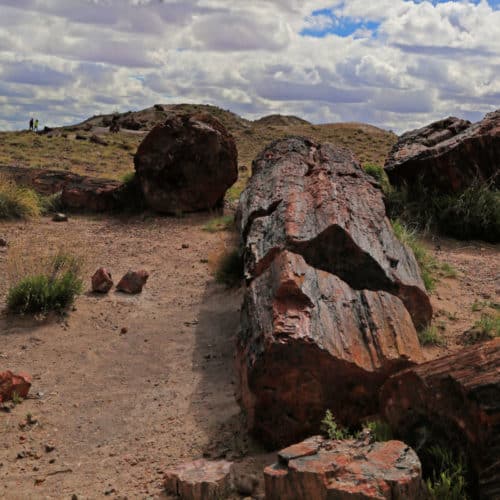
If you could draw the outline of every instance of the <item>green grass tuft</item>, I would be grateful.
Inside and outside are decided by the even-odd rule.
[[[334,440],[341,440],[348,439],[352,437],[348,431],[343,428],[337,423],[333,414],[330,410],[327,410],[325,416],[321,422],[321,430],[329,439]]]
[[[392,430],[390,426],[387,422],[379,420],[370,421],[366,424],[366,428],[369,430],[375,441],[379,442],[383,442],[388,441],[393,439],[393,434]]]
[[[224,216],[216,217],[203,226],[203,230],[212,233],[230,230],[234,228],[234,215],[226,215]]]
[[[37,217],[41,214],[39,198],[34,190],[18,186],[14,181],[0,176],[0,219],[27,219]]]
[[[73,303],[75,296],[82,292],[83,285],[81,274],[81,264],[80,260],[71,255],[60,252],[47,262],[46,271],[40,274],[30,275],[22,278],[9,289],[7,297],[7,307],[10,312],[21,314],[33,314],[64,310]]]
[[[383,193],[387,193],[391,190],[391,186],[387,175],[383,167],[376,165],[370,164],[366,164],[363,168],[368,174],[378,181],[381,186]]]
[[[435,326],[427,326],[426,328],[418,332],[419,341],[421,345],[426,346],[441,346],[446,345],[440,334],[438,330]]]

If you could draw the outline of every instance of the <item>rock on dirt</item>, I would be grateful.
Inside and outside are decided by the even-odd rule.
[[[112,276],[110,272],[106,268],[100,267],[94,274],[91,279],[92,291],[98,293],[107,293],[112,288],[113,284]]]
[[[248,280],[260,275],[280,250],[286,249],[303,256],[309,265],[336,275],[355,289],[384,290],[400,298],[404,303],[417,327],[425,325],[431,320],[432,309],[413,253],[398,240],[386,215],[382,193],[349,150],[328,144],[319,145],[303,138],[290,138],[274,142],[257,157],[252,167],[253,174],[241,198],[237,217],[245,249],[245,273]]]
[[[130,294],[136,294],[141,293],[143,288],[147,281],[149,277],[149,273],[145,270],[133,271],[129,270],[121,279],[115,288],[119,291]]]
[[[225,461],[210,461],[203,459],[183,464],[168,470],[165,473],[165,488],[167,492],[178,496],[183,500],[216,500],[228,497],[232,489],[232,475],[233,463]]]
[[[398,499],[406,499],[417,500],[425,498],[422,485],[421,464],[415,452],[405,444],[399,441],[391,441],[380,443],[370,443],[355,440],[333,441],[325,440],[321,437],[314,437],[279,452],[279,462],[265,469],[265,479],[266,499],[270,500],[353,499],[365,500]]]
[[[4,238],[0,237],[0,247],[7,247],[8,245],[8,241]]]
[[[237,363],[240,376],[240,399],[246,411],[249,426],[267,445],[284,446],[317,432],[326,409],[331,409],[340,422],[351,426],[364,417],[377,413],[379,388],[390,375],[403,368],[423,360],[418,337],[410,316],[401,300],[386,292],[356,291],[336,276],[309,266],[300,255],[284,251],[276,257],[265,272],[249,284],[246,291],[238,347]]]
[[[62,213],[57,213],[53,215],[52,220],[52,221],[57,222],[66,222],[68,221],[68,217],[66,214]]]
[[[10,371],[0,372],[0,402],[4,402],[13,399],[14,394],[22,398],[26,398],[30,390],[32,379],[30,375],[22,372],[15,374]]]
[[[207,114],[186,114],[169,116],[164,124],[156,126],[146,137],[139,147],[134,159],[136,173],[147,204],[155,211],[166,213],[191,212],[211,209],[222,206],[225,193],[236,181],[238,176],[237,161],[237,151],[234,139],[219,121]]]
[[[485,182],[491,180],[500,187],[500,109],[486,115],[483,120],[475,124],[453,117],[438,121],[420,129],[411,131],[402,135],[388,157],[385,168],[392,184],[399,186],[403,184],[413,185],[419,178],[424,186],[434,188],[446,193],[463,191],[477,179]]]
[[[425,434],[429,443],[444,441],[454,447],[462,447],[469,460],[469,465],[472,469],[479,485],[480,497],[487,499],[500,498],[500,391],[500,338],[486,343],[466,348],[454,354],[437,359],[406,370],[390,378],[384,386],[381,393],[381,409],[394,431],[412,445]]]

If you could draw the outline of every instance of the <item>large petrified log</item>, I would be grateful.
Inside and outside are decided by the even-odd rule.
[[[211,209],[222,205],[225,192],[237,179],[238,174],[237,163],[237,151],[234,139],[219,121],[207,114],[195,114],[177,115],[173,114],[161,125],[156,126],[146,137],[140,145],[134,159],[137,176],[147,203],[154,210],[165,213],[188,212]]]
[[[410,186],[419,179],[424,186],[444,192],[459,192],[470,186],[477,179],[485,182],[490,180],[500,187],[500,110],[487,114],[482,121],[475,124],[453,117],[435,122],[425,127],[405,133],[401,136],[391,152],[384,167],[392,184],[399,185],[405,183]]]
[[[274,142],[258,156],[253,165],[253,174],[246,189],[241,197],[238,218],[245,250],[246,278],[251,279],[261,274],[281,250],[288,249],[303,256],[309,265],[336,275],[355,289],[384,290],[400,298],[408,309],[417,327],[427,324],[432,316],[432,309],[422,281],[416,261],[411,251],[398,241],[386,216],[382,194],[371,177],[366,174],[350,151],[327,144],[319,145],[302,138],[291,138]]]
[[[411,444],[423,446],[425,440],[431,443],[435,440],[443,440],[453,446],[462,447],[469,459],[469,465],[475,473],[478,483],[479,498],[490,499],[500,499],[500,339],[496,339],[481,345],[468,347],[456,353],[401,372],[388,380],[381,391],[381,410],[397,434]]]
[[[363,417],[377,413],[379,388],[390,375],[422,359],[418,338],[410,316],[400,299],[386,292],[356,291],[336,276],[309,266],[300,255],[285,251],[275,257],[264,272],[248,285],[242,314],[242,328],[239,337],[237,361],[240,378],[240,399],[247,413],[249,426],[263,441],[272,446],[287,445],[318,431],[325,410],[329,408],[343,424],[354,425]]]
[[[320,437],[313,437],[301,443],[280,451],[278,455],[279,462],[266,468],[264,472],[266,492],[266,500],[346,500],[350,499],[363,500],[419,500],[425,498],[421,475],[421,464],[415,452],[404,443],[397,441],[390,441],[382,443],[370,443],[352,440],[340,441],[327,441]]]

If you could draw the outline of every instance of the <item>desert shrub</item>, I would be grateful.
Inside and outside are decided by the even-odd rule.
[[[39,203],[40,209],[42,214],[46,215],[51,213],[60,212],[64,210],[64,206],[62,202],[61,193],[56,193],[46,196],[39,196]]]
[[[364,165],[364,170],[371,176],[379,182],[384,193],[388,193],[391,189],[390,183],[387,175],[383,167],[377,165],[369,164]]]
[[[480,320],[477,321],[474,326],[474,329],[478,331],[481,337],[487,339],[492,339],[500,336],[500,314],[494,315],[486,314],[482,314]]]
[[[387,212],[390,218],[403,220],[406,224],[421,230],[436,230],[445,235],[460,239],[479,239],[492,242],[500,242],[500,193],[493,185],[477,182],[461,193],[450,195],[443,195],[417,181],[411,188],[405,186],[387,191],[385,199]]]
[[[121,180],[124,184],[128,184],[136,182],[135,181],[135,171],[130,171],[126,173],[121,177]]]
[[[465,500],[469,498],[466,490],[467,486],[467,472],[466,461],[461,453],[456,455],[449,449],[439,445],[435,445],[429,447],[425,452],[427,463],[432,463],[432,473],[426,480],[426,485],[430,498],[438,500]]]
[[[215,278],[218,283],[224,284],[230,287],[236,287],[240,285],[243,278],[243,259],[238,249],[236,249],[231,251],[224,253],[219,262],[215,274]]]
[[[216,217],[212,219],[206,224],[203,226],[203,230],[212,233],[229,230],[233,228],[235,223],[233,215],[226,215],[224,216]]]
[[[83,285],[81,277],[81,261],[77,258],[70,254],[59,252],[44,263],[45,270],[21,278],[9,288],[7,299],[7,306],[9,311],[22,314],[29,313],[45,313],[51,311],[61,311],[72,304],[76,295],[81,293]]]
[[[19,186],[13,181],[4,177],[0,177],[0,219],[26,219],[39,216],[41,212],[38,195],[31,189]]]
[[[422,244],[418,240],[416,230],[412,230],[406,225],[399,220],[394,220],[392,223],[393,229],[396,236],[401,242],[412,250],[419,265],[423,282],[424,282],[425,288],[430,292],[434,290],[436,283],[435,274],[439,267],[435,259],[430,255]]]
[[[330,410],[327,410],[325,416],[321,422],[321,431],[325,434],[328,439],[335,440],[342,440],[351,438],[352,436],[347,430],[343,428],[337,423],[333,414]]]
[[[422,330],[418,332],[418,337],[421,345],[426,346],[444,346],[444,341],[441,336],[438,330],[435,326],[428,326]]]

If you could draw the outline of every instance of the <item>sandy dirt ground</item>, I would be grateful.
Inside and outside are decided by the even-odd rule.
[[[236,389],[233,360],[242,291],[230,290],[214,282],[210,264],[232,242],[230,233],[209,233],[201,229],[211,215],[197,215],[180,218],[137,217],[128,220],[105,217],[74,216],[66,223],[54,223],[48,218],[26,223],[1,223],[0,232],[11,244],[0,252],[0,300],[3,305],[8,283],[9,255],[42,256],[63,246],[84,256],[87,293],[80,296],[67,317],[44,319],[0,317],[0,369],[23,370],[33,374],[34,380],[29,398],[8,411],[0,412],[0,499],[79,498],[166,498],[162,490],[163,472],[168,466],[204,456],[235,460],[239,471],[261,473],[264,464],[273,462],[274,454],[266,454],[246,436],[242,417],[234,395]],[[428,360],[461,347],[463,334],[483,313],[471,310],[474,303],[499,303],[499,246],[436,239],[427,244],[438,260],[454,265],[459,276],[441,280],[432,300],[446,346],[425,348]],[[131,297],[113,291],[102,298],[88,293],[91,273],[102,264],[110,269],[116,282],[128,269],[146,268],[151,275],[142,295]],[[27,413],[37,422],[25,426]]]

